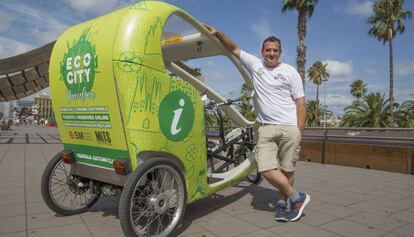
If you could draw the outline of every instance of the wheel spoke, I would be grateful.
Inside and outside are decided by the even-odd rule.
[[[160,236],[169,235],[178,223],[178,218],[181,218],[183,209],[185,204],[185,187],[184,180],[180,175],[177,170],[168,165],[160,164],[148,169],[145,173],[141,174],[140,178],[136,181],[134,189],[132,191],[132,195],[129,213],[132,226],[135,232],[140,236]]]

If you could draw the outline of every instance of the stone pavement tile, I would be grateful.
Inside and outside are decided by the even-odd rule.
[[[332,222],[339,219],[339,217],[334,216],[323,213],[316,211],[313,209],[308,209],[308,208],[304,210],[304,216],[299,220],[302,222],[309,225],[314,226],[319,226],[327,223]]]
[[[181,236],[183,235],[178,235],[181,237],[221,237],[219,236],[218,236],[210,232],[206,231],[198,233],[194,234],[188,235]]]
[[[118,227],[110,227],[106,228],[98,227],[92,227],[88,226],[89,229],[93,236],[102,237],[111,237],[120,236],[124,236],[120,225],[116,226]]]
[[[69,216],[61,216],[57,214],[50,212],[51,213],[29,214],[27,215],[28,229],[29,230],[43,228],[55,227],[60,226],[64,226],[72,224],[78,224],[83,223],[81,218],[77,215]]]
[[[319,212],[336,217],[343,218],[341,217],[346,217],[354,214],[360,211],[349,208],[337,205],[331,204],[328,203],[328,204],[321,205],[313,208],[308,208],[310,209]],[[305,212],[306,214],[306,209]]]
[[[214,203],[210,204],[211,207],[218,210],[218,209],[222,212],[226,213],[233,216],[236,216],[240,214],[253,211],[255,209],[250,205],[246,205],[245,203],[237,201],[234,202],[230,203],[229,203],[225,205],[221,205],[221,203]]]
[[[4,234],[0,234],[0,237],[26,237],[26,232],[24,231],[19,231],[21,232],[8,233]]]
[[[394,230],[393,232],[394,232],[406,237],[414,237],[414,224],[409,224],[407,225]]]
[[[314,190],[319,193],[320,192],[328,194],[336,194],[340,191],[343,190],[343,186],[338,185],[329,183],[328,184],[322,185],[315,187],[312,188],[312,190]]]
[[[244,234],[237,237],[277,237],[280,235],[276,235],[276,234],[266,230],[258,230],[260,231],[256,231],[246,234]]]
[[[413,193],[409,191],[405,190],[402,190],[394,188],[385,188],[387,189],[383,189],[368,193],[371,195],[374,195],[380,197],[384,197],[395,200],[401,200],[409,197],[413,195]]]
[[[105,212],[85,212],[80,215],[83,221],[88,227],[101,228],[116,227],[120,226],[120,222],[118,217],[114,215],[110,214],[106,214]]]
[[[405,236],[392,232],[388,232],[390,233],[387,233],[383,235],[380,236],[382,237],[403,237]]]
[[[24,187],[5,187],[0,190],[0,196],[1,196],[8,195],[6,196],[13,195],[19,195],[24,196]]]
[[[246,204],[246,207],[250,206],[255,210],[266,211],[273,212],[276,200],[276,198],[272,198],[255,193],[250,193],[245,195],[236,201]]]
[[[68,224],[66,225],[58,226],[54,226],[46,228],[43,228],[31,230],[28,231],[28,237],[46,237],[50,236],[69,237],[93,237],[93,236],[88,229],[84,224]]]
[[[53,143],[51,144],[56,143],[61,143],[61,141],[56,139],[46,138],[45,137],[45,141],[48,143]]]
[[[414,212],[408,211],[402,211],[388,217],[390,217],[390,218],[413,224],[414,224]]]
[[[42,139],[38,138],[29,138],[29,143],[34,144],[41,144],[46,142]]]
[[[352,193],[366,194],[373,191],[380,190],[382,187],[365,182],[365,180],[361,180],[361,183],[357,183],[352,185],[345,186],[341,186],[341,190],[344,191]]]
[[[14,144],[25,144],[26,142],[26,138],[13,138],[11,143]]]
[[[204,222],[220,218],[228,218],[232,217],[228,214],[215,209],[207,205],[206,205],[200,201],[198,201],[187,206],[185,212],[184,220],[192,221],[194,223]]]
[[[15,216],[25,215],[26,213],[25,208],[25,204],[23,203],[21,204],[14,204],[10,205],[0,206],[0,218]]]
[[[389,216],[393,214],[398,212],[399,210],[395,208],[383,206],[383,205],[370,201],[366,201],[368,202],[363,202],[349,206],[349,208],[356,210],[363,211],[369,213],[371,213],[377,215],[385,216]]]
[[[346,220],[337,220],[339,221],[332,222],[321,226],[320,228],[345,236],[362,236],[366,237],[375,236],[381,236],[381,235],[386,233],[385,231],[373,228],[368,227],[364,225],[356,223]]]
[[[5,196],[0,195],[0,206],[4,206],[16,204],[23,204],[25,203],[24,196],[20,195],[3,195]]]
[[[181,236],[194,236],[198,233],[201,237],[201,233],[203,233],[207,232],[207,230],[201,227],[196,223],[190,221],[184,220],[183,220],[182,224],[178,230],[177,229],[174,235]]]
[[[405,199],[400,200],[398,201],[405,202],[413,204],[410,206],[414,207],[414,192],[413,190],[413,195]]]
[[[55,214],[54,212],[47,207],[44,201],[39,201],[37,202],[28,202],[26,205],[27,210],[27,214],[32,215],[30,214],[35,214],[48,213]]]
[[[397,228],[407,224],[407,222],[405,222],[397,220],[392,219],[388,217],[384,217],[376,215],[371,214],[371,213],[362,212],[348,217],[346,219],[354,222],[362,224],[369,228],[374,228],[383,230],[388,231],[390,231]]]
[[[25,231],[26,229],[26,218],[23,214],[22,216],[16,216],[10,217],[0,218],[0,234],[10,233],[14,232]]]
[[[199,226],[218,236],[222,237],[231,236],[237,236],[255,231],[261,230],[258,227],[248,223],[240,220],[234,217],[226,217],[224,218],[219,218],[212,220],[198,223]]]
[[[287,222],[282,225],[274,227],[267,229],[266,230],[275,234],[278,236],[285,237],[283,236],[290,237],[294,236],[297,237],[328,237],[335,236],[335,234],[321,229],[316,227],[310,226],[299,221],[300,222]]]
[[[283,223],[275,221],[274,214],[274,212],[260,211],[255,210],[251,212],[240,214],[234,217],[249,223],[257,226],[261,228],[266,228],[264,229],[274,226],[280,225]]]
[[[43,201],[43,200],[42,196],[40,192],[35,192],[33,193],[29,193],[26,195],[26,199],[28,203],[33,202],[38,202]]]
[[[382,197],[377,197],[377,198],[370,200],[374,203],[375,203],[386,206],[387,207],[395,208],[399,210],[406,210],[406,209],[414,206],[414,202],[412,202],[409,200],[402,200],[396,201],[388,198]]]
[[[328,194],[316,191],[309,192],[310,196],[311,194],[312,199],[318,200],[327,203],[329,203],[342,206],[346,206],[354,204],[358,202],[359,202],[359,200],[343,197],[339,195]]]

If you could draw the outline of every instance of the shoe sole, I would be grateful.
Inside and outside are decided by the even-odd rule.
[[[307,194],[305,194],[306,196],[305,200],[299,211],[298,215],[294,218],[293,218],[288,221],[292,221],[290,222],[298,220],[302,215],[303,211],[305,208],[309,203],[311,199],[311,196]]]
[[[275,220],[281,222],[288,222],[289,220],[287,218],[279,217],[280,218],[276,217],[275,216]]]

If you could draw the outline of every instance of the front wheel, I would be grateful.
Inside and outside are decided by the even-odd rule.
[[[119,214],[122,229],[126,237],[145,236],[168,236],[174,231],[181,221],[184,215],[187,195],[185,180],[181,170],[174,162],[166,158],[154,158],[140,165],[129,177],[123,189],[120,201]]]
[[[64,163],[61,158],[59,152],[49,162],[44,171],[41,182],[41,190],[43,199],[48,207],[55,212],[64,215],[73,215],[82,213],[86,211],[98,201],[98,195],[89,193],[89,185],[86,179],[72,174],[70,165]]]

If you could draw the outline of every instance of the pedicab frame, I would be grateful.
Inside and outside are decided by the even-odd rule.
[[[162,2],[144,1],[72,27],[63,33],[56,42],[51,57],[49,68],[50,86],[53,106],[64,151],[56,155],[48,165],[42,179],[42,193],[45,201],[52,210],[65,215],[81,213],[93,205],[102,194],[122,194],[120,202],[120,217],[123,230],[126,236],[143,236],[133,218],[140,206],[147,209],[150,205],[155,214],[168,214],[166,222],[171,222],[162,230],[148,230],[160,236],[169,235],[177,226],[183,216],[186,205],[242,181],[250,173],[256,168],[253,155],[236,167],[224,173],[210,173],[207,166],[206,140],[202,94],[219,103],[227,100],[196,78],[182,62],[190,59],[219,55],[223,55],[229,58],[248,83],[248,74],[241,66],[239,60],[229,53],[220,42],[199,22],[183,10]],[[186,36],[163,34],[163,28],[172,14],[179,17],[194,27],[199,33]],[[223,110],[237,126],[246,127],[254,124],[247,120],[231,105]],[[55,197],[52,183],[64,183],[70,188],[59,192],[67,194],[60,200]],[[208,178],[212,178],[217,181],[208,183]],[[74,195],[76,201],[67,202]],[[136,197],[141,193],[143,200]],[[166,71],[172,72],[175,76],[169,75]],[[142,217],[149,213],[140,213]]]

